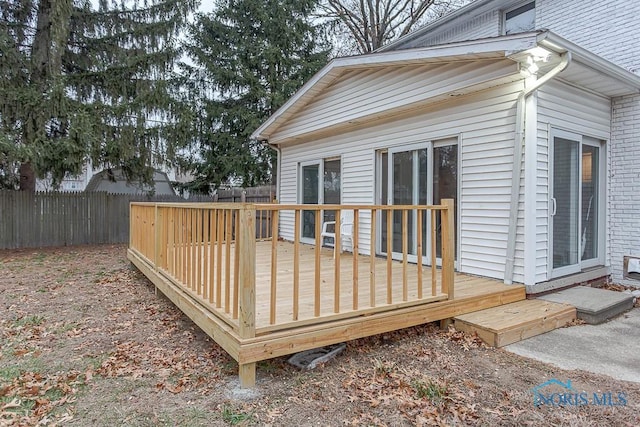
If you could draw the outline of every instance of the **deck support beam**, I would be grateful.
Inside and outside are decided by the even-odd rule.
[[[240,388],[254,388],[256,383],[256,362],[253,363],[239,364],[239,370]]]

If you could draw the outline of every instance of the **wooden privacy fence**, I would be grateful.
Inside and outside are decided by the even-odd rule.
[[[127,241],[128,227],[129,203],[134,198],[130,195],[99,193],[36,193],[7,191],[0,193],[0,249],[107,243],[119,243]],[[143,197],[138,196],[138,201]]]
[[[0,191],[0,249],[11,249],[20,248],[90,244],[124,243],[129,241],[129,228],[130,202],[137,201],[179,202],[185,200],[177,196],[147,196],[143,194],[115,194],[100,192],[38,192]],[[190,202],[236,202],[242,199],[252,202],[270,202],[274,193],[274,188],[269,186],[255,188],[219,190],[216,198],[209,196],[195,196],[189,199]],[[268,227],[268,219],[258,217],[257,220],[264,228]]]
[[[425,206],[359,205],[206,204],[132,203],[130,249],[166,279],[206,307],[229,326],[242,340],[302,325],[320,323],[453,298],[454,262],[453,200],[445,200],[442,205]],[[347,210],[354,214],[351,252],[334,254],[333,249],[323,247],[320,223],[315,223],[315,245],[300,244],[301,216],[303,211],[315,211],[318,219],[322,210],[335,211],[336,230],[340,229],[341,212]],[[384,216],[387,230],[394,230],[401,241],[402,252],[393,250],[391,237],[381,246],[383,256],[375,253],[377,234],[376,229]],[[294,217],[294,239],[292,243],[282,242],[279,231],[279,219],[284,211]],[[360,223],[366,218],[371,225],[369,245],[364,253],[360,246]],[[409,247],[410,213],[416,217],[415,248],[412,255]],[[441,241],[441,269],[425,267],[424,263],[436,267],[436,242],[439,233]],[[423,257],[424,234],[430,244],[429,258]],[[335,233],[335,248],[341,248],[340,233]],[[436,228],[436,216],[440,216],[441,231]],[[429,230],[421,230],[424,217]]]

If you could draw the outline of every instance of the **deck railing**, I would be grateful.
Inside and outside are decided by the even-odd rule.
[[[424,206],[374,205],[315,205],[184,203],[131,203],[130,248],[167,279],[209,308],[243,338],[251,338],[264,333],[304,324],[311,324],[440,300],[453,298],[454,262],[454,209],[452,200],[444,200],[441,205]],[[301,243],[302,215],[304,211],[313,211],[317,220],[327,210],[335,212],[335,229],[339,231],[342,211],[352,210],[353,226],[351,251],[334,255],[332,248],[323,247],[320,221],[315,221],[312,246]],[[392,233],[379,245],[377,228],[383,226],[387,230],[402,231],[394,249]],[[424,237],[423,222],[429,226],[430,258],[423,256]],[[441,240],[441,268],[436,268],[436,241]],[[285,236],[293,243],[284,247],[281,231],[292,231]],[[368,242],[361,246],[362,230],[368,231]],[[335,234],[335,248],[341,248],[340,232]],[[281,230],[278,225],[286,218],[289,229]],[[409,232],[416,241],[409,249]],[[376,254],[376,246],[383,254]]]

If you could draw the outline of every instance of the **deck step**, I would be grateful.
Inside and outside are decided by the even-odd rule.
[[[454,325],[457,330],[475,333],[487,344],[494,347],[500,347],[538,335],[566,325],[576,319],[576,310],[573,306],[535,299],[520,301],[455,317]]]

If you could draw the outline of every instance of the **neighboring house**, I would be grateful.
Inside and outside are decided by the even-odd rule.
[[[632,72],[640,69],[639,25],[640,2],[629,0],[603,2],[548,0],[536,1],[478,0],[372,54],[332,60],[252,135],[274,146],[279,151],[278,196],[281,203],[326,203],[329,199],[346,204],[437,204],[441,198],[456,198],[456,266],[459,271],[527,285],[528,292],[537,292],[612,275],[615,281],[624,282],[624,256],[640,256],[640,193],[633,189],[640,172],[640,76]],[[370,215],[360,213],[360,251],[369,253]],[[283,214],[280,220],[281,235],[293,240],[293,218]],[[302,220],[302,240],[312,237],[314,227],[304,227],[310,217]],[[386,234],[384,220],[375,229]],[[375,251],[382,252],[382,233]],[[415,236],[410,236],[409,246],[415,246]]]
[[[98,170],[94,171],[88,163],[81,174],[74,176],[67,174],[60,184],[56,191],[67,192],[73,192],[84,191],[84,190],[92,177]],[[36,191],[53,191],[54,189],[51,179],[36,179]]]
[[[128,182],[124,174],[120,168],[115,168],[102,171],[94,175],[86,186],[85,191],[89,191],[96,192],[101,191],[110,193],[131,194],[136,194],[151,193],[158,196],[165,195],[176,195],[167,173],[157,170],[154,171],[153,178],[153,187],[132,182]]]
[[[171,182],[181,179],[174,170],[169,170],[157,169],[154,173],[154,188],[147,187],[131,182],[127,182],[120,168],[106,169],[94,169],[89,161],[79,176],[66,176],[59,185],[58,191],[65,192],[94,191],[103,191],[113,193],[127,193],[131,194],[146,193],[151,190],[157,195],[176,195]],[[52,191],[53,187],[50,179],[38,179],[36,183],[36,191]]]

